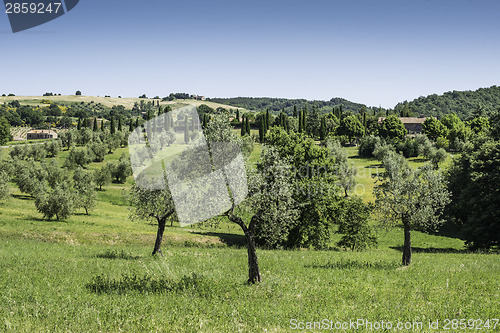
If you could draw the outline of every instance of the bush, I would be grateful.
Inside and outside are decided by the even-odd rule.
[[[26,193],[33,196],[39,191],[43,183],[47,178],[47,171],[35,162],[31,161],[17,161],[15,166],[16,170],[16,173],[14,177],[14,181],[18,187],[21,192]]]
[[[39,144],[35,144],[31,146],[30,152],[30,156],[36,161],[40,161],[42,160],[46,157],[47,153],[47,152],[43,146]]]
[[[397,152],[402,153],[405,158],[416,157],[419,155],[419,151],[417,142],[413,139],[407,139],[406,141],[398,144],[396,148]]]
[[[438,137],[436,141],[436,147],[438,148],[442,148],[446,149],[449,148],[449,140],[444,137]]]
[[[376,144],[382,144],[382,140],[380,137],[372,135],[368,135],[370,136],[364,136],[360,141],[359,147],[358,150],[358,155],[362,157],[374,157],[373,152],[375,149]]]
[[[78,166],[83,167],[90,163],[94,160],[94,155],[92,151],[87,147],[83,147],[81,148],[73,148],[70,152],[65,162],[64,166],[71,169]]]
[[[29,146],[24,145],[20,146],[21,145],[17,145],[12,147],[9,153],[10,155],[13,159],[16,158],[20,160],[25,160],[29,157],[30,153]]]
[[[52,157],[56,157],[58,154],[61,148],[61,143],[58,141],[53,141],[49,142],[46,142],[44,146],[45,149],[47,153],[47,156]]]
[[[107,147],[103,144],[99,142],[93,142],[89,147],[92,152],[94,156],[94,162],[103,162],[106,154],[107,152]]]
[[[361,251],[377,245],[377,239],[368,223],[368,219],[370,215],[371,207],[358,198],[343,200],[339,208],[337,216],[337,222],[339,226],[337,233],[345,234],[337,244],[339,246],[345,248],[349,248],[353,251]]]
[[[382,161],[387,154],[391,153],[389,152],[394,152],[394,147],[391,145],[384,142],[380,143],[376,143],[375,148],[373,152],[373,154],[378,160]]]

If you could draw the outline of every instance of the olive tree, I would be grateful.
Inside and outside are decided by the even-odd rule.
[[[56,187],[51,190],[44,186],[42,190],[41,188],[35,195],[35,205],[38,211],[43,214],[45,218],[50,219],[55,216],[57,220],[63,220],[72,214],[74,206],[74,195],[67,184],[56,185]]]
[[[4,170],[0,170],[0,200],[5,199],[9,194],[9,184],[10,178],[7,173]]]
[[[152,255],[158,254],[162,256],[161,246],[166,223],[168,218],[174,217],[175,211],[174,203],[168,186],[164,189],[154,189],[154,186],[146,186],[148,181],[147,179],[142,179],[131,187],[129,199],[132,207],[131,218],[136,219],[151,219],[156,221],[158,225],[156,238]],[[148,182],[153,182],[153,179]]]
[[[391,151],[382,160],[382,165],[385,169],[385,173],[381,174],[377,184],[374,190],[376,207],[382,222],[389,226],[402,224],[404,231],[404,240],[402,264],[408,266],[411,262],[411,230],[415,228],[422,230],[427,230],[435,228],[443,222],[439,219],[442,209],[448,204],[450,195],[447,189],[445,180],[439,170],[435,170],[428,165],[415,170],[410,167],[404,157]]]
[[[91,171],[84,170],[84,169],[80,167],[75,170],[73,177],[74,185],[76,192],[74,203],[75,203],[75,208],[81,207],[85,209],[86,215],[89,215],[89,211],[95,207],[96,201],[95,185],[93,181],[93,175]]]

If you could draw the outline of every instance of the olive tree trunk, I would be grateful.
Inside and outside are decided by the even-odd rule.
[[[241,218],[230,213],[229,212],[228,216],[231,221],[239,225],[242,229],[245,235],[247,242],[248,262],[249,268],[249,272],[248,283],[253,284],[257,282],[261,282],[262,280],[258,264],[258,260],[256,250],[254,234],[256,221],[253,217],[248,227],[246,226]]]
[[[158,218],[158,227],[156,239],[153,252],[152,251],[152,255],[159,254],[162,256],[163,256],[161,249],[161,245],[164,231],[165,229],[166,218]]]
[[[403,220],[404,228],[404,241],[403,252],[402,263],[405,267],[406,266],[410,265],[411,261],[412,252],[411,249],[411,230],[409,221],[406,219]]]

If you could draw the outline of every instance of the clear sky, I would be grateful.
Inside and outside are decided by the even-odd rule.
[[[149,97],[167,95],[171,92],[185,92],[213,97],[259,96],[329,100],[335,96],[373,106],[393,107],[397,102],[452,90],[471,90],[500,84],[500,0],[351,0],[309,1],[281,0],[226,1],[194,0],[173,1],[163,0],[129,1],[117,0],[81,0],[77,7],[62,17],[33,29],[13,34],[3,7],[0,13],[0,93],[14,93],[18,95],[40,95],[46,92],[72,94],[79,89],[85,95],[137,97],[145,92]]]

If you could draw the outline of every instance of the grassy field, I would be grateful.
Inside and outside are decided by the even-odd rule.
[[[192,225],[186,228],[168,227],[165,234],[162,259],[150,257],[157,227],[147,222],[130,220],[125,196],[131,184],[131,178],[125,185],[113,184],[98,192],[99,202],[96,209],[88,216],[79,211],[65,221],[47,221],[37,212],[32,199],[12,187],[12,196],[0,204],[0,332],[93,332],[148,331],[169,332],[274,332],[293,331],[293,323],[321,321],[325,319],[342,322],[361,319],[372,322],[410,323],[415,328],[399,331],[436,332],[458,331],[444,328],[446,319],[500,319],[500,262],[497,254],[466,253],[462,240],[417,232],[412,233],[414,253],[412,266],[403,269],[400,265],[403,236],[401,229],[378,230],[379,247],[365,252],[296,250],[292,251],[257,250],[263,281],[257,285],[247,285],[247,255],[241,230],[237,226],[222,220],[214,228],[207,223]],[[372,170],[378,161],[353,158],[355,149],[349,148],[348,152],[357,166]],[[106,156],[105,162],[119,158],[127,149],[118,149],[114,154]],[[257,145],[249,160],[256,161],[262,149]],[[428,322],[439,320],[439,330],[429,330]],[[500,331],[498,324],[496,329],[470,329],[466,332]],[[68,153],[64,150],[58,158],[60,165]],[[90,168],[99,168],[102,164],[93,163]],[[340,237],[335,234],[332,244]]]

